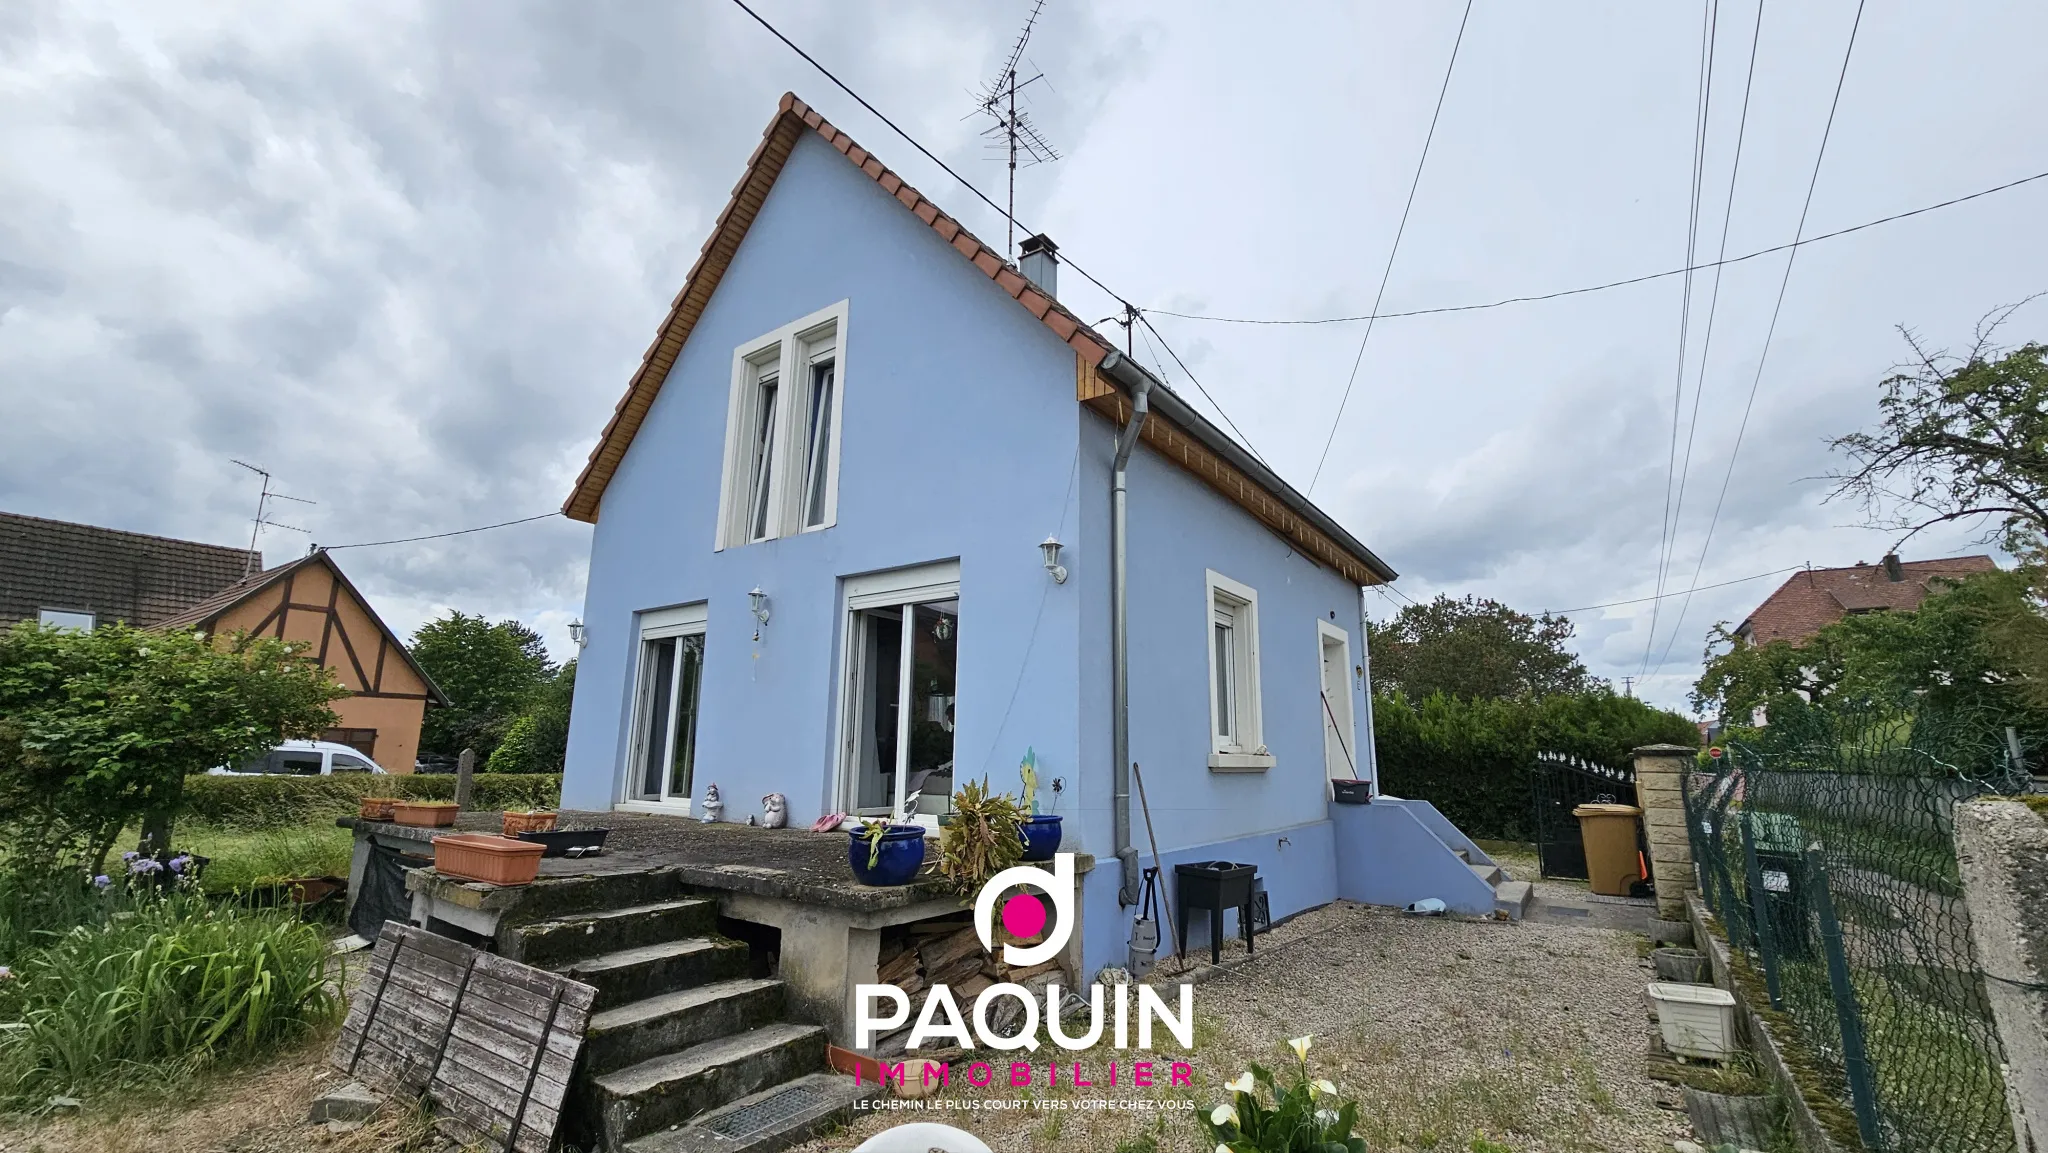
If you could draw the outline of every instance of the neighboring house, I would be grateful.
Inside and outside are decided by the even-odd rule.
[[[1917,608],[1931,592],[1930,583],[1941,577],[1958,581],[1971,574],[1996,570],[1996,563],[1987,554],[1903,563],[1894,553],[1875,565],[1860,562],[1854,566],[1806,570],[1793,575],[1738,626],[1734,633],[1746,642],[1760,645],[1783,639],[1796,646],[1811,638],[1822,628],[1852,614]]]
[[[262,567],[260,552],[9,513],[0,513],[0,629],[26,619],[66,627],[91,629],[96,624],[117,621],[148,627],[168,618]]]
[[[794,97],[787,95],[564,507],[568,516],[595,524],[563,798],[565,808],[701,814],[706,789],[717,784],[727,821],[745,821],[768,793],[785,793],[792,825],[837,812],[934,822],[951,791],[971,779],[1014,793],[1027,749],[1037,757],[1040,807],[1065,816],[1067,847],[1096,857],[1083,886],[1085,951],[1091,967],[1121,956],[1140,853],[1176,860],[1228,859],[1258,863],[1276,919],[1337,896],[1328,779],[1373,776],[1361,589],[1396,574],[1345,529],[1057,302],[1057,255],[1042,237],[1027,242],[1020,272]],[[1141,396],[1150,411],[1128,462],[1128,759],[1140,764],[1149,819],[1119,770],[1112,484],[1119,437]]]
[[[321,739],[351,746],[391,773],[409,773],[414,769],[424,711],[430,705],[447,705],[447,699],[325,550],[256,574],[163,621],[157,627],[194,629],[213,635],[243,632],[308,643],[308,655],[326,667],[350,695],[331,703],[339,724],[321,734]]]

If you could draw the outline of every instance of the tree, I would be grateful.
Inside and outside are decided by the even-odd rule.
[[[514,619],[491,624],[482,617],[454,611],[420,627],[409,645],[412,655],[453,702],[450,706],[429,710],[422,726],[421,751],[453,756],[468,746],[486,761],[502,739],[509,724],[554,671],[540,635]]]
[[[1493,600],[1467,596],[1457,601],[1442,593],[1426,604],[1404,606],[1389,623],[1367,626],[1375,685],[1419,701],[1437,692],[1469,699],[1497,699],[1579,692],[1596,684],[1580,660],[1564,647],[1575,631],[1571,621],[1559,616],[1530,617]]]
[[[564,767],[577,664],[572,660],[555,673],[531,696],[525,709],[510,722],[501,741],[485,765],[486,771],[497,773],[561,773]]]
[[[0,820],[11,849],[75,856],[97,872],[122,829],[139,820],[164,817],[179,807],[186,775],[241,762],[291,738],[310,737],[336,722],[328,703],[346,694],[322,666],[304,656],[306,644],[240,635],[210,640],[192,632],[151,632],[113,623],[81,634],[22,622],[0,636]]]
[[[1967,357],[1928,351],[1910,330],[1904,334],[1915,360],[1880,382],[1881,428],[1836,438],[1829,445],[1851,458],[1854,468],[1833,474],[1838,486],[1830,496],[1859,499],[1871,524],[1904,530],[1900,543],[1934,524],[1966,520],[1988,525],[1985,540],[1998,540],[2009,553],[2039,562],[2048,539],[2048,347],[2034,342],[2001,354],[1989,344],[1990,336],[2017,304],[1986,318]]]

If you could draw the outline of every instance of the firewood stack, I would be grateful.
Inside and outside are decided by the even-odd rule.
[[[1042,1008],[1045,986],[1057,982],[1068,986],[1057,959],[1026,967],[1013,967],[1000,960],[1003,943],[1036,944],[1044,937],[1019,938],[1010,935],[998,924],[994,930],[996,950],[984,953],[970,918],[965,914],[915,923],[885,932],[880,951],[879,981],[901,988],[910,998],[911,1012],[904,1027],[876,1039],[874,1057],[897,1057],[906,1051],[911,1029],[922,1013],[932,985],[946,984],[964,1022],[970,1022],[976,998],[993,984],[1007,982],[1025,986]],[[1013,998],[1002,998],[991,1010],[990,1026],[1007,1036],[1021,1019],[1022,1011]],[[951,1061],[963,1053],[959,1048],[926,1048],[918,1050],[918,1058]]]

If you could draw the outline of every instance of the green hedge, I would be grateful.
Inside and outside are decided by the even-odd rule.
[[[1532,699],[1465,699],[1436,694],[1417,704],[1397,694],[1375,694],[1373,715],[1381,788],[1390,795],[1429,801],[1469,836],[1519,841],[1533,840],[1533,764],[1539,750],[1570,754],[1611,765],[1626,765],[1630,749],[1657,742],[1696,746],[1699,732],[1687,718],[1605,690]]]
[[[264,828],[321,822],[357,813],[362,796],[382,796],[435,800],[453,800],[456,778],[451,774],[419,775],[378,775],[352,774],[336,776],[188,776],[184,792],[184,814],[194,820],[225,827]],[[559,803],[561,780],[560,774],[479,774],[474,777],[472,807],[479,810],[553,808]]]

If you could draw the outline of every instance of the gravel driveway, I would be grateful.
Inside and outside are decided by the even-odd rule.
[[[846,1131],[803,1147],[809,1151],[846,1150],[891,1124],[932,1119],[972,1130],[997,1151],[1087,1150],[1105,1153],[1210,1153],[1186,1107],[1208,1108],[1224,1098],[1220,1085],[1255,1060],[1277,1070],[1292,1067],[1283,1040],[1311,1032],[1313,1075],[1329,1078],[1360,1103],[1361,1131],[1372,1150],[1469,1150],[1478,1137],[1517,1153],[1666,1153],[1690,1131],[1670,1089],[1645,1076],[1644,1057],[1650,1029],[1641,991],[1650,974],[1637,936],[1584,925],[1421,918],[1342,902],[1298,917],[1261,938],[1255,958],[1234,950],[1196,986],[1196,1044],[1192,1056],[1175,1052],[1170,1040],[1156,1055],[1161,1062],[1184,1059],[1195,1067],[1192,1087],[1140,1089],[1104,1086],[1100,1073],[1117,1054],[1106,1045],[1077,1055],[1094,1088],[1045,1088],[1045,1049],[1035,1053],[1036,1083],[1031,1089],[948,1090],[935,1098],[943,1112],[898,1112],[858,1118]],[[1152,983],[1175,982],[1168,960]]]

